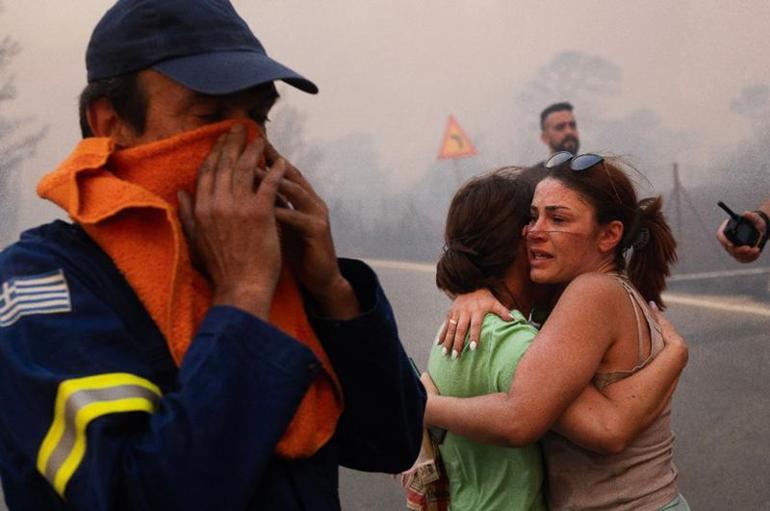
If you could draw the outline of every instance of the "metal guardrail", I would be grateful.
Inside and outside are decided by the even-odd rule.
[[[755,268],[736,270],[726,270],[680,274],[676,274],[670,277],[668,280],[674,282],[679,281],[702,280],[729,277],[737,277],[759,275],[770,275],[770,267],[764,268]]]

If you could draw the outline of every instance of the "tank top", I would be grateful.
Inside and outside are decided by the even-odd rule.
[[[674,437],[671,428],[671,405],[669,401],[661,415],[622,452],[615,455],[602,455],[583,448],[554,432],[549,432],[542,440],[548,475],[548,496],[549,506],[552,511],[567,510],[658,510],[677,497],[677,470],[672,460]],[[627,292],[635,313],[639,343],[639,348],[636,366],[629,371],[596,374],[593,380],[594,386],[601,389],[634,373],[648,364],[663,348],[662,334],[639,292],[621,275],[612,274]],[[649,329],[651,345],[649,355],[645,356],[642,318]]]

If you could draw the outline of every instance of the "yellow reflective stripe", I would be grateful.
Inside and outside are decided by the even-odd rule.
[[[72,394],[84,390],[100,389],[125,385],[136,385],[146,388],[161,397],[160,389],[147,380],[129,373],[109,373],[67,380],[60,383],[57,393],[53,422],[43,442],[39,451],[37,463],[38,470],[43,474],[51,454],[60,440],[65,428],[65,405]]]
[[[144,411],[152,414],[155,408],[154,403],[144,398],[128,398],[121,400],[95,403],[85,406],[78,412],[76,420],[76,440],[72,450],[64,463],[57,473],[54,482],[54,489],[63,497],[68,482],[78,467],[84,456],[86,448],[86,428],[91,421],[103,415],[121,412]]]
[[[162,396],[160,389],[148,380],[129,373],[110,373],[67,380],[60,383],[57,392],[52,423],[39,449],[37,460],[37,467],[40,473],[46,476],[46,472],[51,456],[59,445],[66,430],[67,424],[67,404],[73,395],[80,392],[129,386],[142,387],[158,397]],[[108,410],[92,417],[81,426],[75,419],[74,428],[75,441],[85,436],[85,429],[88,423],[95,418],[106,413],[133,411],[145,411],[152,412],[154,408],[154,403],[146,398],[139,398],[143,403],[136,408],[124,410],[122,402],[130,402],[132,397],[120,400],[101,401]],[[82,452],[74,467],[66,478],[60,492],[62,496],[67,482],[83,457]],[[76,419],[81,416],[81,411],[92,405],[87,405],[77,412]],[[59,480],[59,474],[64,467],[62,466],[56,471],[56,480]],[[72,459],[72,451],[66,460]],[[85,443],[83,443],[83,452],[85,449]],[[149,402],[150,409],[146,408]]]

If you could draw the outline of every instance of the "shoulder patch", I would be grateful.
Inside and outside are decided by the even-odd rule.
[[[57,270],[52,272],[34,275],[14,277],[3,283],[0,289],[0,327],[7,327],[12,325],[24,316],[42,314],[64,313],[71,311],[71,302],[69,289],[62,270]]]

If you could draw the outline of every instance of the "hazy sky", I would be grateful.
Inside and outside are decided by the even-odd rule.
[[[496,132],[489,119],[553,56],[568,49],[603,57],[620,67],[623,73],[622,94],[608,103],[611,115],[621,116],[642,107],[655,111],[669,129],[691,133],[702,145],[699,162],[748,136],[748,124],[730,110],[729,103],[747,86],[770,83],[768,39],[770,32],[770,1],[640,1],[386,0],[239,0],[233,2],[273,57],[313,79],[322,91],[317,97],[283,88],[284,101],[306,114],[308,138],[319,145],[355,133],[369,133],[375,138],[382,166],[392,172],[390,183],[397,189],[415,181],[434,162],[448,114],[454,114],[471,138]],[[33,184],[67,154],[79,138],[76,117],[76,97],[85,82],[84,52],[91,29],[112,2],[101,0],[5,0],[0,18],[0,35],[11,35],[23,46],[13,65],[19,94],[9,115],[32,117],[51,128],[36,157],[25,162],[21,222],[25,226],[37,223],[55,212],[33,200]],[[543,154],[522,155],[525,164],[542,158]]]

